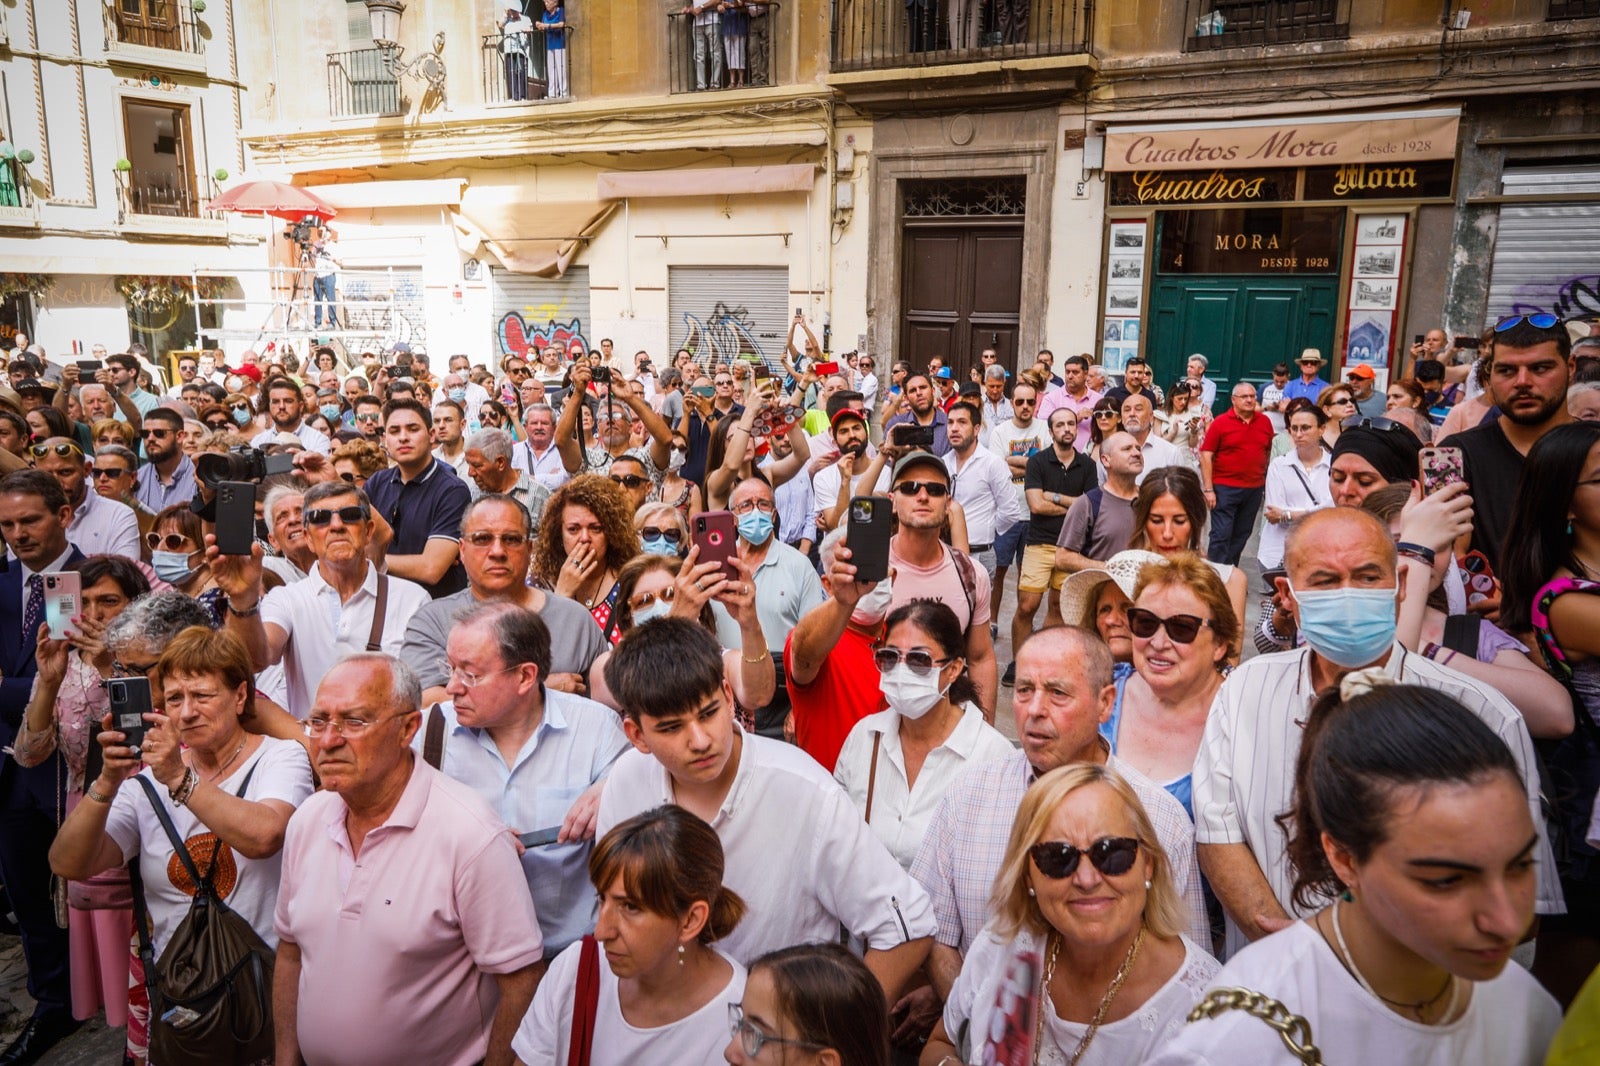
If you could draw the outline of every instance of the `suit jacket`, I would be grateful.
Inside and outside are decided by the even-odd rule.
[[[24,717],[37,671],[36,659],[37,631],[22,634],[22,564],[13,557],[7,570],[0,573],[0,747],[9,747],[13,744]],[[0,785],[8,792],[19,787],[35,793],[40,802],[54,804],[58,774],[53,757],[34,769],[19,768],[9,756],[0,758]],[[70,565],[86,557],[74,546],[65,562]]]

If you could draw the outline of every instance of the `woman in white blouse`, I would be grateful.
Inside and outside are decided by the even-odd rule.
[[[1282,566],[1287,531],[1291,523],[1309,513],[1333,505],[1329,483],[1330,452],[1322,446],[1321,433],[1327,421],[1326,412],[1308,401],[1296,400],[1290,403],[1286,416],[1286,430],[1292,443],[1291,451],[1272,460],[1268,467],[1265,485],[1263,523],[1259,542],[1258,557],[1263,570]]]
[[[720,839],[708,824],[682,808],[666,804],[616,825],[597,843],[589,859],[589,876],[600,898],[596,933],[567,948],[551,963],[511,1045],[522,1066],[565,1066],[574,1040],[589,1039],[589,1066],[642,1066],[658,1063],[692,1066],[721,1063],[728,1038],[729,1006],[741,1002],[747,976],[743,967],[710,945],[735,929],[746,909],[743,900],[722,885],[724,857]],[[598,985],[585,991],[581,981],[584,952],[591,952]],[[592,1031],[574,1022],[575,1016],[593,1016]],[[580,995],[588,1002],[577,1010]]]
[[[1043,968],[1035,979],[1039,1005],[1033,1062],[1047,1066],[1145,1063],[1183,1027],[1185,1017],[1219,968],[1215,959],[1180,933],[1187,925],[1186,911],[1171,878],[1168,859],[1136,794],[1121,777],[1104,765],[1082,763],[1058,768],[1043,776],[1023,795],[992,896],[993,918],[967,954],[938,1024],[920,1060],[925,1065],[980,1062],[986,1035],[1004,1030],[1005,1017],[996,1014],[997,993],[1015,982],[1014,956],[1032,951]]]
[[[880,688],[890,708],[859,720],[847,736],[835,766],[835,775],[875,833],[905,869],[909,870],[934,811],[949,784],[967,765],[1008,755],[1014,750],[1006,738],[986,722],[974,702],[977,693],[962,656],[965,642],[959,620],[951,608],[938,601],[916,601],[897,608],[885,620],[885,634],[873,657],[881,675]]]

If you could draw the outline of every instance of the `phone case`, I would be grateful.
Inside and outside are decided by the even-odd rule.
[[[128,737],[127,746],[140,748],[149,724],[141,717],[153,710],[150,683],[147,677],[130,677],[126,678],[114,678],[106,682],[112,720],[112,728]]]
[[[64,637],[77,636],[79,631],[71,625],[71,619],[81,614],[81,575],[75,573],[53,573],[45,575],[45,619],[49,627],[52,639],[60,640]]]
[[[714,561],[722,564],[724,574],[730,581],[738,578],[738,572],[733,561],[737,554],[737,523],[730,510],[704,511],[694,518],[693,543],[700,548],[698,561],[702,563]]]
[[[1419,470],[1424,494],[1431,494],[1450,484],[1465,481],[1463,456],[1460,449],[1453,447],[1424,447],[1419,454]]]
[[[229,555],[249,555],[254,541],[255,519],[254,503],[256,487],[252,482],[220,482],[217,488],[215,534],[219,553]]]
[[[871,582],[882,581],[888,577],[890,543],[893,525],[893,509],[891,501],[885,497],[855,496],[849,502],[846,539],[858,582]]]

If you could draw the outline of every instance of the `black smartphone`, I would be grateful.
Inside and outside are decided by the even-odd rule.
[[[849,501],[846,542],[851,554],[851,561],[856,567],[856,581],[861,582],[875,582],[885,580],[888,576],[890,544],[892,534],[893,510],[891,501],[887,497],[855,496]]]
[[[898,447],[915,448],[930,450],[934,447],[935,427],[919,425],[913,422],[899,424],[893,427],[891,432],[894,445]]]
[[[110,678],[106,683],[112,719],[112,728],[126,736],[125,745],[137,752],[141,749],[149,725],[142,716],[153,711],[150,681],[145,677]]]
[[[250,482],[223,481],[217,485],[215,534],[218,552],[228,555],[250,555],[255,533],[255,495],[257,486]]]
[[[737,555],[737,532],[736,521],[731,511],[725,510],[704,511],[693,518],[692,542],[699,548],[698,563],[719,562],[725,575],[730,581],[737,580],[738,572],[733,561]]]
[[[752,365],[752,374],[755,379],[767,379],[771,377],[771,369],[764,363],[759,362]]]
[[[518,839],[525,848],[542,847],[556,843],[560,832],[560,826],[533,831],[519,835]]]
[[[1480,345],[1480,339],[1475,336],[1458,336],[1454,338],[1454,347],[1461,349],[1477,350]]]
[[[102,361],[98,360],[76,360],[75,365],[80,372],[80,375],[92,375],[102,369],[104,365]]]
[[[1424,335],[1419,334],[1414,336],[1413,341],[1413,345],[1418,346],[1422,345],[1424,342]]]

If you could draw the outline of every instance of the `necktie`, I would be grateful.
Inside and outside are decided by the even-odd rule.
[[[22,631],[22,643],[24,647],[37,636],[38,629],[43,619],[44,608],[43,575],[32,575],[27,578],[29,593],[24,607]]]

